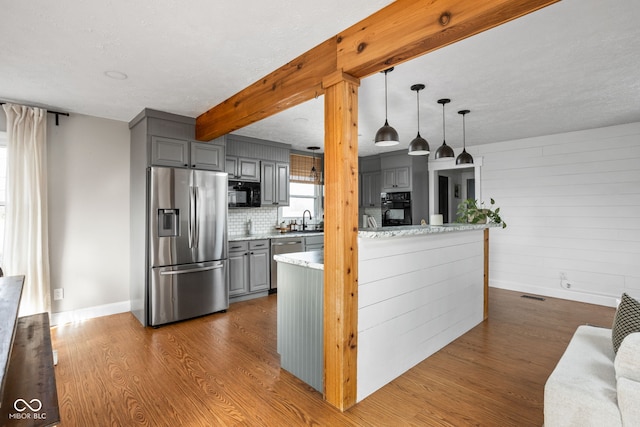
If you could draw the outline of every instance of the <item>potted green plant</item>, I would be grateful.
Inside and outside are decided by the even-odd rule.
[[[502,225],[502,228],[506,228],[507,225],[500,216],[500,207],[493,208],[495,202],[493,198],[490,199],[490,206],[486,208],[483,201],[478,205],[477,200],[469,198],[463,201],[458,205],[457,216],[457,221],[462,223],[479,224],[483,224],[488,222]]]

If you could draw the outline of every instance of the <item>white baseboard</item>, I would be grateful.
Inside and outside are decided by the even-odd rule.
[[[520,283],[503,281],[499,281],[491,280],[490,287],[532,294],[575,301],[611,307],[617,307],[617,303],[618,297],[574,291],[562,289],[553,289]]]
[[[76,322],[93,318],[126,312],[130,311],[131,309],[130,301],[123,301],[114,303],[80,309],[76,310],[53,313],[51,315],[51,326],[53,326]]]

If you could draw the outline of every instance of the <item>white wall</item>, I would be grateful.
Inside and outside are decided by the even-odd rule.
[[[471,154],[483,156],[482,191],[484,200],[495,199],[509,228],[491,230],[490,271],[490,286],[611,306],[623,291],[640,297],[640,272],[637,268],[640,256],[640,123],[624,125],[485,145],[474,147]],[[563,272],[570,286],[568,290],[560,285]]]
[[[60,117],[60,126],[55,126],[55,119],[49,115],[47,140],[48,146],[50,256],[51,270],[51,288],[64,288],[64,300],[52,301],[52,313],[65,312],[61,315],[53,315],[52,320],[65,321],[100,314],[129,310],[129,151],[130,139],[128,123],[75,114],[68,117]]]

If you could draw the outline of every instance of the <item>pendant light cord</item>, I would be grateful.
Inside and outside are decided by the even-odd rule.
[[[443,101],[442,105],[443,109],[443,114],[442,112],[443,118],[443,143],[447,144],[446,143],[445,126],[445,104]]]
[[[465,118],[466,114],[465,112],[463,115],[462,113],[463,119],[463,150],[467,151],[466,150],[466,128],[465,124],[466,122]]]
[[[388,97],[387,79],[387,75],[389,70],[385,70],[384,72],[385,76],[385,123],[388,123],[388,102],[387,95]]]
[[[417,120],[418,128],[418,136],[420,132],[420,120],[419,103],[419,94],[420,90],[416,90],[417,98],[417,108],[418,116]]]

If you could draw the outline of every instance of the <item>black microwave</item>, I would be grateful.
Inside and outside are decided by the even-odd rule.
[[[253,207],[260,207],[261,201],[260,182],[234,181],[229,181],[228,188],[228,205],[230,208]]]

